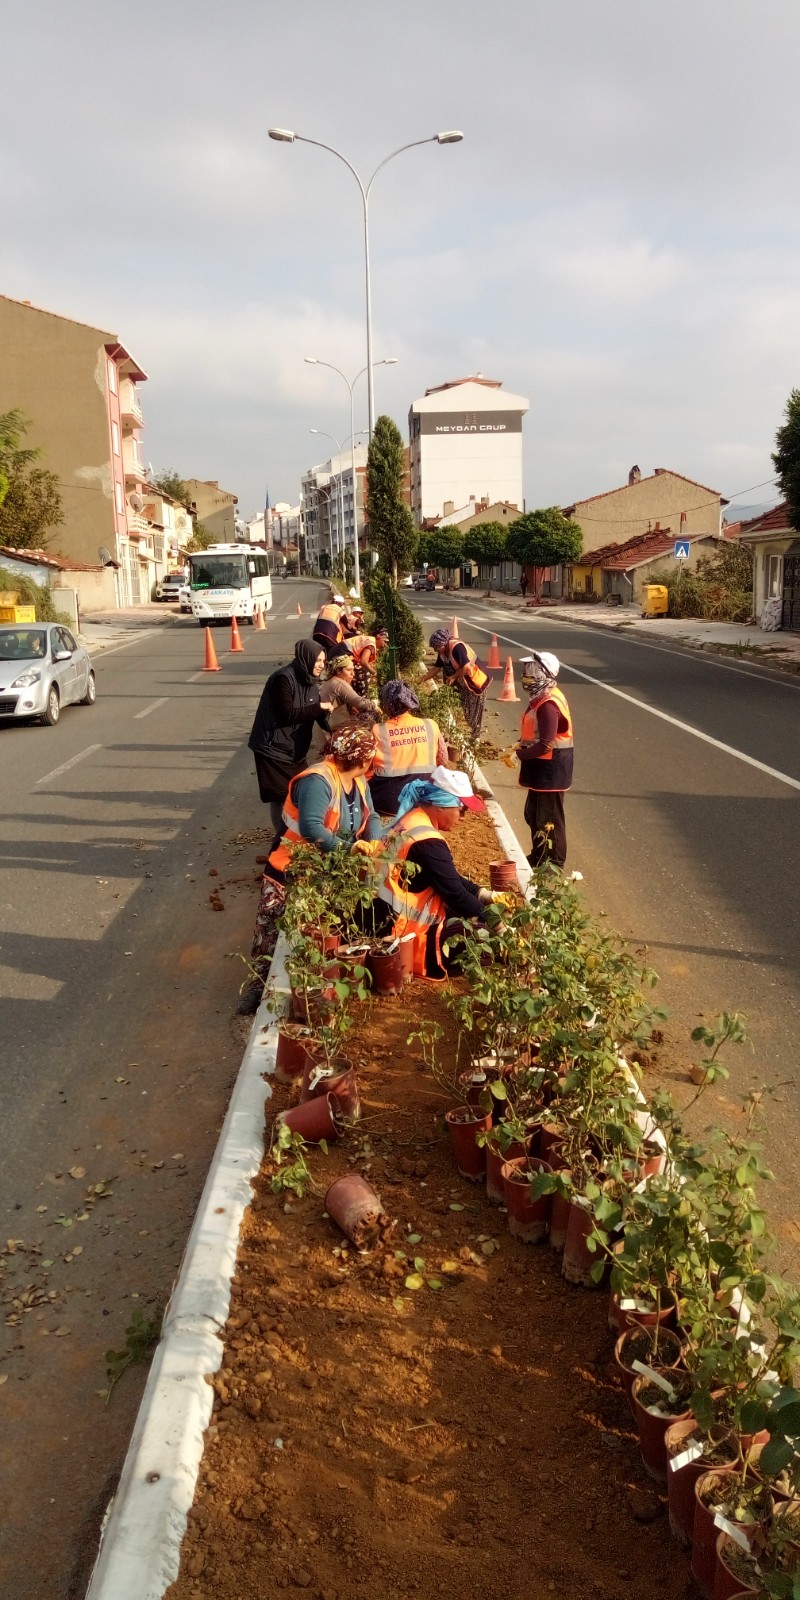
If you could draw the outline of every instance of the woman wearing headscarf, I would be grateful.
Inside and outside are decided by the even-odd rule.
[[[484,908],[496,898],[490,890],[478,886],[458,872],[445,836],[453,830],[466,810],[485,811],[484,803],[473,793],[468,774],[437,766],[429,779],[412,780],[401,791],[396,819],[384,838],[385,844],[393,843],[387,874],[378,893],[389,914],[395,936],[414,933],[424,942],[425,976],[438,979],[447,975],[442,944],[449,924],[484,918]],[[407,874],[406,863],[414,865],[414,874]],[[365,848],[356,843],[354,849]]]
[[[321,645],[312,639],[296,642],[293,661],[270,675],[263,690],[248,742],[254,756],[261,800],[270,806],[271,819],[277,835],[282,826],[282,809],[291,779],[305,765],[315,722],[329,732],[328,713],[333,709],[334,701],[319,682],[325,663],[325,654]]]
[[[434,678],[440,670],[444,684],[453,687],[458,693],[466,719],[472,734],[477,739],[480,735],[489,678],[479,665],[474,650],[464,642],[454,638],[450,629],[442,628],[437,630],[430,636],[429,643],[436,653],[437,661],[428,673],[428,678]]]
[[[344,610],[344,602],[342,597],[338,595],[321,607],[316,619],[312,633],[313,639],[321,645],[329,658],[340,651],[344,636],[343,624]]]
[[[300,842],[314,843],[326,854],[343,843],[352,844],[357,840],[375,841],[381,838],[381,823],[375,811],[366,777],[374,757],[374,733],[370,728],[354,727],[334,733],[327,744],[324,758],[296,775],[290,783],[283,811],[284,832],[269,856],[269,873],[280,882],[290,865],[292,848]]]
[[[358,693],[354,686],[355,667],[352,656],[348,653],[342,653],[328,662],[325,675],[325,693],[335,702],[330,722],[332,732],[349,725],[351,717],[362,715],[368,716],[374,721],[377,716],[377,703],[372,699]]]
[[[412,687],[398,680],[389,680],[380,691],[380,705],[386,720],[375,729],[376,753],[370,788],[377,810],[384,816],[395,816],[401,792],[407,783],[415,779],[429,778],[434,768],[447,763],[447,746],[435,721],[419,716],[420,705],[418,696]]]
[[[355,667],[354,686],[359,694],[366,695],[374,690],[377,677],[376,668],[378,656],[388,643],[388,630],[383,626],[378,626],[374,635],[358,632],[346,638],[346,647],[354,662]]]

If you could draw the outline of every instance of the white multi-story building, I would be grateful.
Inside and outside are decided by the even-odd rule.
[[[359,546],[363,549],[366,463],[367,450],[365,445],[357,445],[355,451],[355,496],[353,485],[352,457],[349,450],[307,469],[301,480],[301,513],[305,534],[306,550],[305,559],[311,569],[320,570],[320,555],[326,554],[331,566],[342,549],[342,529],[344,534],[344,545],[352,550],[354,546],[354,529],[358,528]]]
[[[471,498],[493,504],[504,501],[524,509],[522,466],[522,420],[530,405],[526,398],[503,391],[501,382],[477,374],[426,390],[425,396],[412,403],[409,413],[411,508],[418,522],[441,518],[446,501],[457,507],[469,505]]]

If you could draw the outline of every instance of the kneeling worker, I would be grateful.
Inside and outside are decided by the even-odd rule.
[[[378,812],[385,816],[395,817],[401,791],[410,780],[430,778],[433,768],[447,763],[447,746],[436,723],[419,715],[420,699],[412,687],[398,680],[390,680],[380,689],[380,705],[386,720],[375,729],[376,752],[370,786],[373,800]]]
[[[338,595],[332,603],[325,604],[319,610],[312,634],[313,639],[322,646],[328,659],[340,651],[344,639],[343,620],[343,600]]]
[[[573,728],[567,700],[555,683],[561,665],[555,653],[539,652],[521,662],[523,688],[530,693],[530,699],[522,717],[520,738],[516,753],[520,761],[519,785],[528,790],[524,816],[531,830],[532,846],[528,860],[533,869],[549,862],[563,870],[567,853],[564,794],[571,787],[573,775]]]

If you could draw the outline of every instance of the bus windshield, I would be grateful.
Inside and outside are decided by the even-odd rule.
[[[191,589],[247,588],[249,583],[245,555],[219,555],[205,553],[191,557]]]

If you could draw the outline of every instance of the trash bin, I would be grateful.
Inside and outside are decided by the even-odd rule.
[[[668,590],[666,585],[656,584],[645,584],[643,588],[643,616],[650,616],[666,615],[668,610]]]

